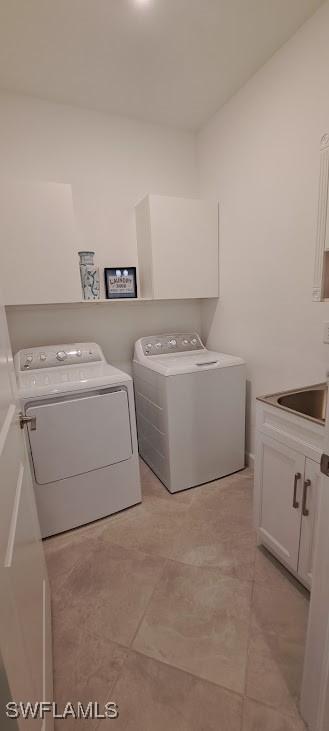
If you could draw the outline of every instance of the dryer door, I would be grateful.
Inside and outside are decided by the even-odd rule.
[[[28,405],[25,414],[36,419],[36,429],[28,432],[36,481],[40,484],[45,484],[87,472],[129,459],[132,454],[132,446],[129,411],[128,395],[126,389],[114,389],[106,391],[66,398],[52,399]]]

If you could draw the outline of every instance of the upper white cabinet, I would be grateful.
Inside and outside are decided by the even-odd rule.
[[[218,205],[212,202],[195,199],[187,199],[148,194],[136,207],[136,226],[141,296],[160,299],[199,298],[217,297],[219,293],[218,271],[219,267],[218,246]]]
[[[77,250],[79,248],[76,236],[71,187],[65,184],[49,183],[0,181],[0,231],[2,255],[1,262],[2,271],[1,276],[5,304],[29,304],[70,302],[82,299]]]

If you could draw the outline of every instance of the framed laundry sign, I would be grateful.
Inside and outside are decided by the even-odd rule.
[[[136,267],[117,267],[113,268],[104,268],[106,299],[137,298],[137,288]]]

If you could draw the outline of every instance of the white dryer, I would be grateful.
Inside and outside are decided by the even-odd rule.
[[[46,537],[98,519],[124,509],[141,501],[141,494],[132,377],[107,363],[99,346],[94,343],[76,343],[74,344],[31,348],[19,351],[14,359],[23,419],[27,427],[27,438],[42,535]]]
[[[211,481],[242,469],[245,464],[245,390],[246,386],[245,363],[241,358],[207,350],[196,333],[173,334],[145,337],[136,342],[133,363],[139,448],[142,457],[172,493]]]

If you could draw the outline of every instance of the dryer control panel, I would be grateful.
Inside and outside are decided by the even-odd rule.
[[[61,344],[53,346],[35,347],[19,351],[15,356],[15,365],[16,371],[22,371],[56,367],[63,365],[75,365],[84,364],[90,362],[96,362],[105,361],[103,353],[99,345],[95,343],[74,343],[72,344]]]
[[[141,338],[140,342],[143,354],[147,356],[164,355],[162,354],[176,353],[191,352],[205,349],[202,343],[200,336],[196,333],[172,333],[168,334]]]

